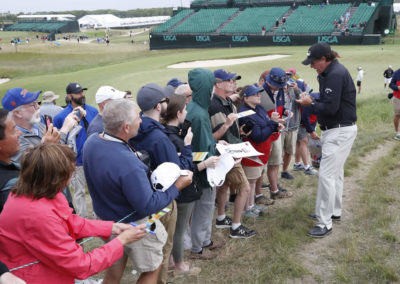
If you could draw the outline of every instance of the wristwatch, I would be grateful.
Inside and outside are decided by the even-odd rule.
[[[313,108],[316,104],[316,103],[313,99],[310,104]]]

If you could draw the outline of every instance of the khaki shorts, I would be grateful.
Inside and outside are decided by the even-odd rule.
[[[281,165],[282,163],[282,144],[281,140],[282,134],[281,134],[278,139],[273,142],[271,148],[271,152],[269,157],[268,164],[270,166]]]
[[[228,186],[232,189],[239,190],[248,186],[248,181],[245,173],[241,165],[232,168],[226,175],[224,185]]]
[[[166,242],[168,235],[163,225],[159,220],[155,220],[156,227],[154,231],[155,235],[147,233],[145,237],[138,241],[130,243],[131,244],[124,245],[124,255],[131,259],[135,268],[135,270],[139,273],[154,271],[161,265],[163,258],[163,248]],[[134,222],[137,224],[141,224],[147,222],[148,218],[145,218]],[[108,241],[116,237],[116,235],[112,235]],[[122,260],[120,258],[116,263]]]
[[[264,168],[264,166],[250,167],[246,166],[242,166],[248,180],[258,179],[261,175]]]
[[[394,110],[394,114],[396,115],[400,115],[400,99],[399,99],[395,97],[393,97],[392,100]]]
[[[296,145],[298,129],[293,131],[289,131],[287,132],[285,131],[281,133],[282,138],[282,148],[283,152],[290,155],[294,155],[296,149]]]

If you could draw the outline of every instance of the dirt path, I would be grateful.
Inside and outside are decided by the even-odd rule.
[[[352,206],[357,200],[362,188],[359,181],[366,177],[371,167],[379,158],[385,156],[395,145],[395,141],[387,141],[371,152],[360,160],[359,168],[353,172],[350,177],[346,177],[344,183],[342,220],[339,224],[333,223],[333,231],[331,235],[322,239],[316,240],[308,244],[304,245],[298,253],[298,259],[301,259],[304,267],[310,271],[315,277],[311,276],[307,277],[307,283],[319,283],[316,279],[320,278],[325,283],[331,282],[336,264],[332,264],[330,254],[333,249],[338,245],[346,234],[346,229],[352,225],[354,211],[357,207]]]

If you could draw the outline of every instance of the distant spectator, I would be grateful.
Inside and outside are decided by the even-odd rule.
[[[399,69],[394,72],[390,83],[389,86],[393,91],[393,96],[392,100],[394,111],[395,116],[394,119],[394,125],[396,133],[395,138],[396,140],[400,140],[400,130],[399,126],[400,116],[400,69]]]
[[[59,95],[57,95],[53,92],[51,91],[47,91],[43,93],[40,110],[40,115],[42,116],[46,115],[52,117],[50,118],[54,118],[59,112],[63,110],[61,107],[56,105],[56,101],[59,97]]]
[[[391,65],[390,64],[386,70],[385,70],[383,74],[384,78],[384,88],[387,88],[388,84],[389,85],[392,78],[394,72]]]
[[[276,27],[280,26],[279,25],[279,19],[276,19],[275,26]]]
[[[266,28],[264,24],[262,27],[262,35],[264,36],[266,32]]]

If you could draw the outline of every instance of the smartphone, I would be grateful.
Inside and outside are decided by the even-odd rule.
[[[45,124],[46,128],[46,132],[47,131],[49,127],[52,122],[52,117],[47,115],[44,115]]]
[[[186,120],[185,120],[182,125],[181,130],[181,137],[185,137],[189,128],[190,128],[192,123],[190,122],[192,121]]]
[[[249,120],[249,122],[248,120],[243,128],[243,131],[246,133],[251,132],[249,131],[253,130],[254,126],[254,122],[251,120]]]
[[[75,112],[75,115],[80,121],[81,117],[81,112],[78,108]]]

